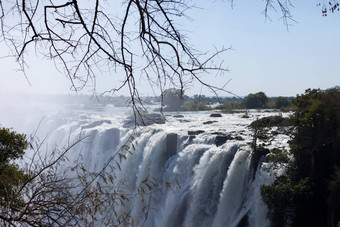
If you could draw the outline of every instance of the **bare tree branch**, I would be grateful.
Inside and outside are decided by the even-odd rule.
[[[185,12],[192,7],[187,0],[166,1],[156,0],[132,0],[126,1],[120,6],[99,0],[86,4],[75,0],[65,1],[30,1],[22,0],[21,2],[5,3],[1,2],[1,32],[4,40],[13,40],[9,43],[23,71],[25,71],[25,57],[32,48],[45,57],[54,61],[57,68],[65,73],[71,82],[73,90],[79,90],[91,84],[96,91],[96,79],[100,73],[120,74],[119,78],[123,77],[123,81],[115,80],[111,89],[105,92],[114,93],[126,87],[130,93],[132,105],[135,111],[141,102],[139,89],[135,79],[139,77],[151,82],[155,86],[160,86],[158,90],[163,91],[165,86],[179,86],[182,91],[189,81],[194,81],[199,78],[198,82],[203,81],[202,74],[229,71],[220,64],[205,66],[228,49],[222,49],[204,59],[204,55],[194,49],[188,44],[184,34],[178,28],[175,22],[178,17],[186,17]],[[110,7],[118,7],[117,11],[125,12],[113,14]],[[11,22],[7,21],[9,10],[13,14]],[[18,37],[18,31],[21,31],[23,35]],[[13,22],[16,29],[11,29]],[[208,82],[203,85],[210,87]]]

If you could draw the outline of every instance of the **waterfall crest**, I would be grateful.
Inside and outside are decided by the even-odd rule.
[[[109,115],[102,116],[96,115],[90,115],[66,118],[54,115],[46,120],[49,131],[49,143],[62,144],[80,134],[85,137],[84,142],[76,146],[68,156],[71,162],[77,160],[81,156],[84,161],[84,166],[94,172],[101,170],[109,158],[120,152],[125,159],[119,161],[119,168],[114,173],[116,180],[128,195],[138,195],[143,185],[149,182],[150,191],[141,196],[134,196],[123,204],[117,204],[118,210],[129,214],[145,226],[184,226],[188,227],[205,226],[221,227],[226,226],[256,226],[261,227],[270,225],[266,218],[267,208],[261,199],[260,190],[260,185],[271,183],[273,178],[269,171],[262,168],[263,164],[260,160],[258,168],[251,167],[252,150],[249,144],[252,139],[252,133],[247,126],[254,119],[242,119],[237,115],[228,115],[208,125],[203,123],[209,121],[209,116],[205,114],[187,114],[184,121],[169,117],[167,123],[160,125],[156,124],[135,129],[128,129],[123,127],[123,122],[120,117]],[[127,143],[130,149],[126,151],[118,150]],[[216,137],[222,138],[222,143],[217,144]]]

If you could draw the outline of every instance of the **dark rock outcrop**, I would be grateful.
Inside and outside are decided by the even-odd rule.
[[[236,227],[249,227],[249,219],[248,214],[245,214],[238,224],[237,225]]]
[[[184,123],[191,122],[191,120],[183,119],[179,119],[179,122]]]
[[[221,117],[223,116],[219,113],[214,113],[210,114],[210,117]]]
[[[227,135],[223,132],[218,131],[210,133],[213,135],[220,135],[224,136]]]
[[[207,121],[202,123],[205,125],[210,124],[212,124],[219,121]]]
[[[169,133],[171,134],[167,134],[166,139],[166,148],[167,156],[170,157],[176,154],[177,152],[177,134],[175,133]]]
[[[189,135],[189,141],[191,141],[195,138],[197,137],[195,135],[191,135],[190,137]]]
[[[242,141],[244,141],[244,138],[241,136],[235,136],[235,140]]]
[[[123,126],[124,128],[128,128],[136,126],[146,126],[154,124],[165,124],[165,120],[163,116],[161,114],[153,113],[151,114],[137,115],[135,119],[135,116],[131,116],[124,120],[124,124]]]
[[[251,166],[253,169],[253,179],[255,179],[255,175],[260,161],[262,157],[263,157],[270,153],[270,150],[266,148],[262,147],[257,147],[259,148],[254,149],[251,161]]]
[[[217,137],[216,135],[215,142],[215,143],[217,147],[223,145],[225,143],[226,143],[227,140],[233,140],[234,138],[230,135],[218,135]]]
[[[205,132],[204,130],[197,130],[195,131],[188,131],[188,135],[191,136],[195,136]]]

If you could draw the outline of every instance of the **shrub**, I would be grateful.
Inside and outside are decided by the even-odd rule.
[[[263,92],[259,92],[254,94],[249,94],[249,95],[245,97],[246,105],[246,106],[248,109],[265,108],[267,103],[268,99],[265,93]]]

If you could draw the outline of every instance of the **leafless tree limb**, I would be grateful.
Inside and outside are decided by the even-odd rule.
[[[166,1],[156,0],[134,0],[124,1],[120,6],[107,3],[101,0],[97,0],[90,4],[84,4],[76,0],[64,1],[29,1],[23,0],[19,1],[0,2],[1,13],[1,31],[3,40],[11,40],[10,45],[23,71],[25,71],[25,57],[32,48],[36,50],[45,57],[54,61],[57,68],[65,73],[71,82],[71,89],[78,91],[91,84],[96,88],[96,79],[99,73],[124,74],[122,81],[114,80],[112,88],[105,92],[114,93],[126,86],[130,92],[131,104],[137,112],[137,104],[141,102],[139,90],[136,81],[138,77],[147,79],[154,85],[159,86],[160,91],[164,91],[164,86],[169,85],[178,87],[183,90],[188,82],[201,78],[198,82],[203,81],[201,74],[215,73],[227,71],[223,66],[214,63],[216,56],[228,50],[224,48],[210,56],[202,54],[195,50],[188,44],[185,36],[175,22],[178,17],[186,17],[185,12],[191,8],[189,0]],[[112,7],[119,7],[115,9],[124,13],[111,14]],[[7,21],[11,12],[11,22]],[[208,83],[203,84],[213,89]]]

